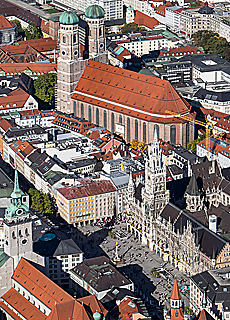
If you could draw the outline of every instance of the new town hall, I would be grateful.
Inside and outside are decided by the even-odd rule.
[[[185,185],[184,196],[185,209],[181,209],[174,204],[170,202],[170,197],[169,190],[166,189],[166,177],[167,173],[156,131],[155,136],[151,145],[148,150],[148,156],[145,163],[145,184],[140,183],[135,185],[130,174],[128,189],[127,226],[128,230],[135,234],[143,244],[147,244],[151,250],[158,252],[163,259],[173,264],[182,271],[192,275],[208,269],[221,268],[230,265],[230,256],[229,252],[230,248],[228,240],[230,232],[230,217],[229,213],[230,193],[230,182],[226,180],[221,172],[217,163],[209,161],[195,164],[191,166],[192,175],[187,180],[187,184]],[[177,180],[178,184],[178,188],[183,188],[182,180]]]

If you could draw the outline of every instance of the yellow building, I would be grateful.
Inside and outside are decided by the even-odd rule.
[[[93,181],[89,179],[83,179],[85,180],[77,181],[78,185],[69,187],[61,188],[57,190],[57,204],[60,215],[65,221],[76,226],[80,226],[84,225],[98,221],[109,220],[116,214],[116,189],[112,183],[108,180]]]

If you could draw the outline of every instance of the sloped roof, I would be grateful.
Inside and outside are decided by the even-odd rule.
[[[1,97],[0,106],[0,111],[3,111],[4,109],[8,110],[13,108],[22,108],[29,97],[30,95],[20,88],[17,89],[12,91],[11,91],[9,95]]]
[[[200,194],[197,183],[195,175],[193,174],[191,178],[190,179],[189,183],[186,190],[186,193],[192,196],[199,196]]]
[[[85,179],[84,181],[81,181],[81,185],[78,187],[79,186],[58,189],[58,192],[62,194],[65,198],[69,200],[72,199],[80,198],[104,193],[113,192],[117,190],[109,180],[107,180],[93,181],[89,179]]]
[[[33,266],[26,260],[23,258],[21,258],[16,268],[12,277],[17,282],[30,292],[33,292],[34,296],[51,309],[53,309],[57,303],[63,303],[74,299],[56,284],[37,269]]]
[[[181,297],[178,285],[177,280],[175,280],[174,283],[171,295],[170,294],[170,299],[176,300],[180,300],[181,298]]]
[[[182,114],[190,112],[190,106],[180,95],[168,81],[160,79],[155,76],[152,77],[130,71],[90,60],[76,87],[72,98],[77,100],[95,104],[107,109],[113,110],[127,114],[134,117],[147,119],[151,121],[156,121],[156,117],[165,121],[167,120],[173,122],[179,121],[167,113],[166,110]]]
[[[134,22],[140,26],[144,26],[150,29],[152,29],[157,25],[161,23],[156,19],[153,17],[151,17],[137,10],[136,11],[134,21]]]
[[[44,320],[48,317],[44,314],[37,308],[19,293],[13,288],[10,289],[10,290],[5,293],[2,297],[3,300],[19,312],[24,318],[29,319],[33,318],[34,319]],[[3,305],[3,309],[5,309]]]
[[[54,253],[54,256],[66,255],[67,253],[67,255],[79,253],[83,253],[82,252],[80,249],[73,240],[74,239],[66,239],[68,240],[64,240],[60,241]]]
[[[18,44],[17,45],[13,45],[7,46],[2,47],[2,49],[10,55],[21,54],[23,54],[25,51],[27,46],[33,47],[36,50],[40,52],[46,52],[51,51],[57,48],[57,40],[53,40],[50,36],[49,38],[44,38],[34,39],[23,41],[18,42]]]
[[[131,283],[131,281],[123,276],[115,267],[106,256],[102,256],[94,258],[87,259],[75,267],[70,271],[77,276],[82,279],[92,287],[99,292],[103,291],[108,290],[113,286],[124,286]]]
[[[24,72],[25,71],[29,71],[33,74],[31,75],[38,75],[38,73],[43,74],[43,73],[56,72],[57,68],[57,64],[55,63],[41,63],[39,62],[35,63],[31,63],[29,64],[26,62],[22,63],[0,63],[0,71],[2,71],[10,75],[18,75]]]
[[[214,318],[204,309],[202,310],[198,313],[194,319],[195,320],[214,320]]]
[[[5,29],[14,28],[15,26],[15,24],[11,22],[2,15],[0,15],[0,30]]]

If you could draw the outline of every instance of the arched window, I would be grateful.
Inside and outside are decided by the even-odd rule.
[[[76,43],[76,34],[74,34],[73,37],[73,43]]]
[[[96,112],[96,125],[99,125],[99,111],[97,107]]]
[[[138,120],[135,120],[135,139],[139,140],[138,139]]]
[[[115,130],[114,129],[114,114],[112,111],[111,116],[111,131],[113,134]]]
[[[21,230],[20,229],[18,233],[20,237],[22,234]]]
[[[144,121],[143,126],[143,141],[146,142],[146,124]]]
[[[63,43],[66,43],[66,38],[67,37],[63,36]]]
[[[107,113],[104,109],[104,128],[107,129]]]
[[[127,143],[130,143],[130,118],[127,118]]]
[[[170,143],[174,145],[176,145],[176,126],[174,125],[173,124],[170,128]]]
[[[88,109],[88,119],[91,123],[92,121],[92,116],[91,107],[89,104]]]
[[[103,35],[102,34],[102,28],[99,28],[99,36]]]
[[[84,106],[81,102],[81,118],[84,118]]]
[[[189,141],[190,132],[190,128],[189,127],[190,123],[188,121],[186,124],[186,147],[187,145],[188,144],[190,140]]]
[[[156,129],[158,139],[159,137],[159,127],[156,123],[154,126],[154,134]]]
[[[25,228],[25,234],[27,237],[28,233],[28,228]]]
[[[12,235],[13,240],[15,237],[15,232],[13,230]]]
[[[74,100],[73,105],[73,112],[76,117],[76,102]]]
[[[122,116],[120,114],[119,119],[119,124],[122,124]]]

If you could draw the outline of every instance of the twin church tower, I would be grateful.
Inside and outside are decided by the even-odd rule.
[[[104,63],[108,63],[108,54],[106,50],[104,17],[105,13],[103,8],[100,6],[95,4],[88,7],[85,12],[85,20],[83,20],[76,15],[76,13],[70,11],[62,13],[60,17],[60,53],[57,62],[57,110],[67,113],[75,113],[75,107],[74,102],[70,99],[73,93],[76,85],[82,74],[89,60],[95,60]]]

